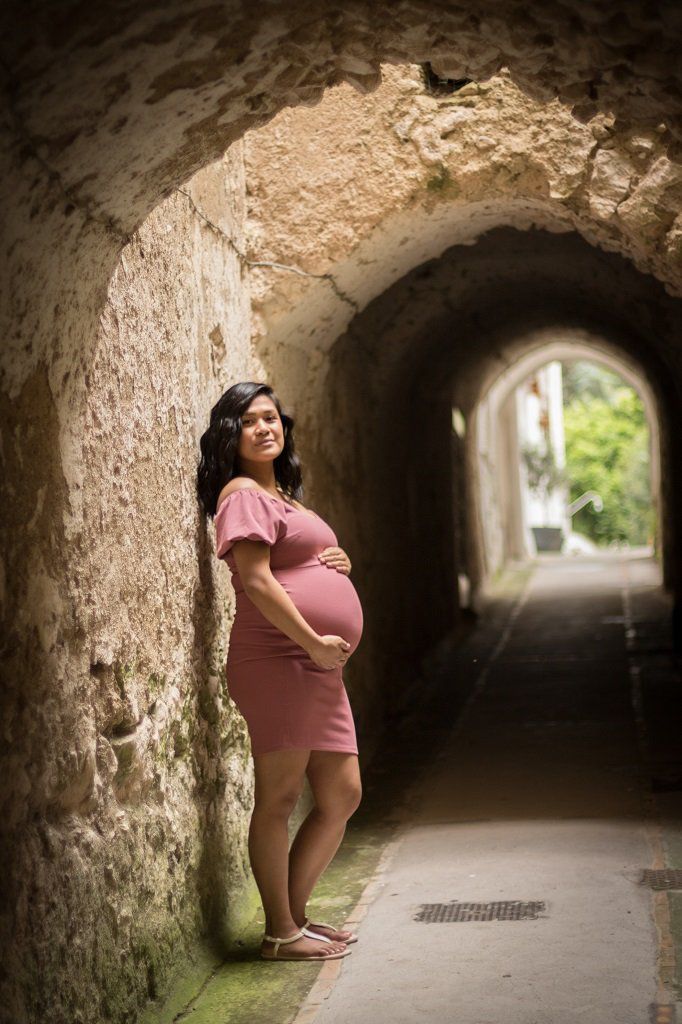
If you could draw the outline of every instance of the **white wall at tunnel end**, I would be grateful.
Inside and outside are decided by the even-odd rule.
[[[562,371],[561,363],[555,360],[539,368],[518,386],[507,400],[516,403],[516,411],[519,451],[529,448],[536,451],[550,451],[558,468],[565,467],[565,456],[563,418]],[[527,554],[536,554],[538,550],[535,528],[560,529],[564,538],[570,530],[570,522],[567,512],[568,494],[565,482],[539,491],[531,487],[523,457],[515,465],[508,461],[503,468],[512,475],[518,466],[520,478],[521,517],[523,524],[524,548]]]

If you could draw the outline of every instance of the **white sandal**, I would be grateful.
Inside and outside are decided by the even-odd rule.
[[[309,918],[306,917],[304,923],[303,929],[307,934],[311,934],[305,930],[311,926],[316,925],[319,927],[326,927],[333,931],[343,931],[348,929],[338,929],[334,926],[330,924],[322,922],[311,922]],[[317,933],[311,933],[317,938],[324,938],[330,941],[337,941],[345,943],[347,945],[358,941],[358,936],[354,933],[351,932],[350,938],[341,940],[331,940],[326,936],[322,936]]]
[[[280,945],[288,944],[300,938],[305,936],[328,942],[332,941],[328,937],[307,931],[304,927],[291,936],[286,938],[275,937],[265,934],[264,936],[265,940],[275,943],[275,947],[272,955],[267,955],[261,950],[261,958],[266,960],[293,961],[313,960],[317,962],[322,961],[339,959],[348,955],[353,951],[346,949],[337,953],[317,955],[278,956],[278,950]]]

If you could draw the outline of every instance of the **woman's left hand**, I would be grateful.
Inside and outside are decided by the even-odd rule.
[[[324,549],[317,555],[323,564],[349,576],[351,569],[351,563],[349,558],[342,548],[331,546]]]

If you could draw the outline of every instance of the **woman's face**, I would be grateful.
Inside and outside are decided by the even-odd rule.
[[[274,402],[265,395],[261,394],[256,396],[242,415],[242,428],[238,443],[237,454],[243,460],[254,462],[265,462],[274,460],[284,448],[284,436],[283,425]]]

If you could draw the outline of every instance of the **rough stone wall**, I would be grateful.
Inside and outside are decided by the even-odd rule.
[[[42,485],[25,472],[27,493],[10,502],[27,562],[8,563],[4,597],[24,630],[10,633],[11,657],[5,661],[4,728],[13,752],[2,770],[14,780],[1,809],[14,848],[3,855],[9,903],[2,920],[3,958],[12,975],[12,992],[2,996],[11,1020],[122,1020],[165,987],[172,964],[208,929],[226,941],[247,897],[245,836],[253,788],[245,726],[225,695],[224,661],[233,607],[229,574],[214,558],[212,523],[203,521],[194,492],[199,436],[207,424],[210,407],[230,381],[252,375],[248,285],[229,237],[239,244],[245,212],[241,145],[236,145],[226,156],[160,205],[122,252],[87,357],[64,344],[21,391],[21,405],[3,425],[2,451],[10,463],[31,446],[54,472],[54,481]],[[68,365],[83,372],[82,404],[62,406],[51,376]],[[62,437],[62,472],[50,446]],[[40,432],[48,411],[53,421],[49,432]]]

